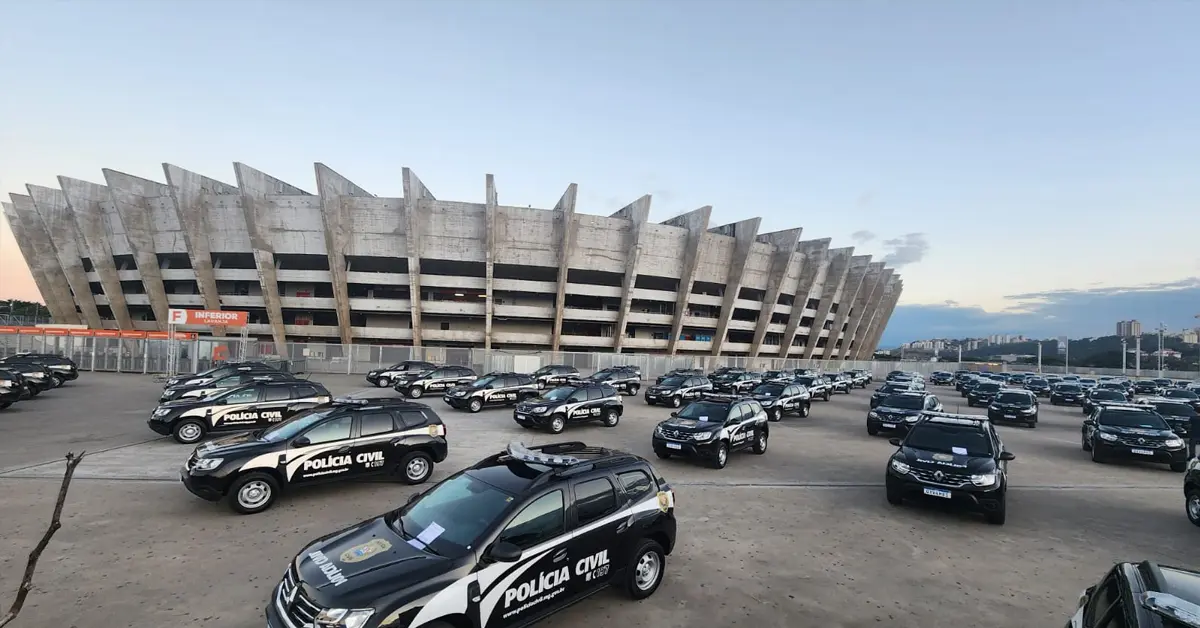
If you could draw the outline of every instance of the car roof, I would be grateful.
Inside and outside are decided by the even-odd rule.
[[[504,450],[480,461],[466,471],[470,475],[513,495],[520,495],[540,485],[573,477],[588,471],[646,463],[644,459],[626,452],[602,447],[589,446],[582,442],[572,441],[533,446],[527,446],[519,442],[512,443]]]

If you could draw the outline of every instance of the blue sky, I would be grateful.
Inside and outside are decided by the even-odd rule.
[[[322,161],[376,194],[401,196],[400,167],[411,166],[438,197],[482,201],[484,173],[495,173],[502,203],[551,207],[569,182],[580,184],[580,211],[609,214],[642,194],[653,193],[652,220],[711,204],[717,221],[763,216],[763,231],[803,225],[806,238],[826,237],[898,263],[905,280],[904,298],[885,341],[995,331],[1082,336],[1108,333],[1117,318],[1154,317],[1181,328],[1200,310],[1200,224],[1200,42],[1200,2],[767,1],[442,2],[190,2],[27,2],[1,4],[0,193],[20,192],[25,182],[54,185],[55,174],[100,181],[102,166],[159,179],[164,160],[231,182],[236,159],[312,191],[312,161]],[[6,227],[0,230],[0,296],[33,296]]]

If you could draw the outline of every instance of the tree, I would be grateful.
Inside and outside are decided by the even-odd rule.
[[[14,299],[0,300],[0,315],[8,315],[17,316],[35,319],[46,319],[50,318],[50,312],[43,304],[34,302]]]

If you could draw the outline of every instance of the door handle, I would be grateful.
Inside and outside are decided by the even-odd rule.
[[[351,448],[350,444],[342,447],[337,450],[337,453],[341,454],[345,454],[350,452]]]
[[[391,439],[390,444],[393,446],[399,446],[402,442],[402,438],[397,438]]]
[[[627,520],[624,521],[617,527],[616,532],[617,534],[621,534],[628,530],[631,526],[633,522],[633,518],[631,515]]]
[[[568,555],[567,549],[563,548],[556,552],[552,558],[552,562],[560,562],[566,559]]]

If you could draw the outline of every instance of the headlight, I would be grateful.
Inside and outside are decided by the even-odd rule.
[[[1165,441],[1165,446],[1169,448],[1176,448],[1181,447],[1185,444],[1181,439],[1173,438]]]
[[[868,413],[868,418],[875,419],[880,419],[879,414],[875,411],[873,410]]]
[[[1022,412],[1026,414],[1032,414],[1035,412],[1035,408],[1030,407],[1032,408],[1026,408],[1022,409]]]
[[[374,613],[374,609],[325,609],[314,618],[314,626],[328,628],[362,628]]]
[[[537,414],[543,414],[547,411],[547,407],[537,407],[532,410],[532,413]]]
[[[210,471],[219,467],[223,460],[222,458],[199,458],[192,470],[199,471]]]
[[[664,432],[662,426],[660,425],[655,428],[655,434],[659,436],[664,436]]]
[[[699,433],[694,433],[692,436],[693,440],[698,441],[705,441],[713,439],[714,434],[710,432],[701,432]]]
[[[914,415],[910,416],[906,416],[903,420],[907,423],[914,423],[918,421],[920,417],[917,415]]]
[[[4,379],[6,380],[0,380],[0,386],[8,387],[12,385],[13,382],[10,380]]]
[[[993,410],[997,411],[1001,410],[999,406],[995,404],[991,404],[988,408],[989,410]]]
[[[909,465],[894,458],[891,462],[892,469],[901,474],[908,474],[911,469]]]
[[[170,408],[159,408],[154,411],[153,415],[157,417],[165,416],[170,413]]]
[[[989,486],[997,482],[997,473],[992,472],[990,473],[980,474],[970,476],[971,483],[977,486]]]
[[[44,377],[44,373],[40,372],[28,372],[23,374],[23,376],[36,379],[40,379]]]
[[[1099,437],[1103,440],[1110,441],[1114,441],[1118,440],[1118,437],[1112,434],[1107,433],[1103,432],[1099,432]]]

